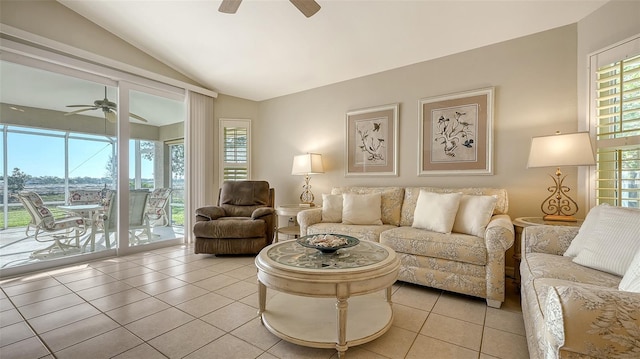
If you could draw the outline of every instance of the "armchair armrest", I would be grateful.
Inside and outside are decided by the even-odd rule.
[[[216,206],[207,206],[196,209],[196,221],[204,221],[215,220],[226,215],[226,213],[224,209],[220,207]]]
[[[559,226],[530,226],[523,229],[522,240],[522,249],[523,259],[525,253],[543,253],[559,255],[563,255],[578,232],[579,227]]]
[[[307,235],[308,227],[314,224],[322,222],[322,208],[314,208],[310,209],[301,211],[297,214],[297,220],[299,224],[300,228],[300,232],[301,236]]]
[[[252,213],[251,218],[253,219],[257,219],[266,216],[271,215],[275,213],[275,209],[271,207],[262,207],[255,209]]]
[[[546,302],[544,318],[545,337],[548,338],[546,351],[549,358],[568,357],[626,357],[624,353],[631,357],[633,352],[638,355],[640,339],[640,293],[620,291],[615,288],[605,288],[592,285],[580,284],[549,287]]]

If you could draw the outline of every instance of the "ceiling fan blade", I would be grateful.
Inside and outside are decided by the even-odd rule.
[[[218,10],[221,12],[225,13],[234,14],[236,13],[242,1],[243,0],[223,0]]]
[[[77,110],[70,112],[64,114],[64,116],[67,116],[77,114],[86,111],[93,110],[97,110],[97,108],[95,107],[91,107],[89,108],[85,108]]]
[[[94,107],[94,105],[66,105],[66,107]]]
[[[111,111],[104,111],[105,117],[106,120],[112,123],[116,123],[117,119],[116,113]]]
[[[308,18],[312,16],[319,11],[321,7],[320,6],[315,0],[290,0],[291,3]]]
[[[148,122],[149,121],[144,118],[138,115],[131,113],[129,113],[130,117],[131,117],[140,121],[144,122]]]

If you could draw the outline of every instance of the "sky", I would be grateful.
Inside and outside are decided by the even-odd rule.
[[[8,171],[10,175],[16,167],[26,174],[34,177],[47,176],[53,176],[64,178],[65,165],[64,161],[65,155],[64,138],[38,135],[9,132],[7,137]],[[100,178],[108,175],[107,166],[112,149],[110,142],[104,141],[105,137],[85,136],[94,139],[102,139],[102,141],[69,138],[69,177],[87,177]],[[153,162],[142,160],[142,178],[153,178]],[[133,177],[134,154],[130,154],[130,177]],[[4,149],[3,139],[0,137],[0,143]],[[62,133],[57,131],[52,133]],[[2,157],[0,162],[4,161]]]

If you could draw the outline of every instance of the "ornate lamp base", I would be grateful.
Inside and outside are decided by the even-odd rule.
[[[562,184],[566,176],[562,176],[560,168],[556,169],[555,177],[550,175],[556,185],[548,187],[548,191],[553,193],[544,200],[541,206],[542,213],[545,213],[544,220],[553,221],[558,221],[575,222],[578,220],[573,216],[578,210],[578,204],[570,197],[566,193],[570,191],[570,188]]]
[[[300,200],[302,204],[312,207],[316,205],[313,203],[314,199],[314,195],[313,194],[310,190],[311,187],[309,183],[310,179],[309,175],[305,175],[305,183],[303,186],[303,191],[301,195],[300,196]]]

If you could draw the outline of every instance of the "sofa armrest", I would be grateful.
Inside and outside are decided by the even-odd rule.
[[[300,236],[306,236],[308,227],[314,224],[322,222],[322,208],[314,208],[312,209],[305,210],[298,212],[297,216],[297,220],[300,227]]]
[[[507,215],[494,215],[488,224],[485,233],[485,242],[488,252],[504,252],[510,248],[513,244],[515,235],[513,224],[509,216]]]
[[[547,341],[545,350],[548,358],[569,357],[631,357],[640,354],[640,293],[620,291],[615,288],[605,288],[597,286],[584,284],[549,287],[544,312],[544,328]]]
[[[224,209],[220,207],[216,206],[207,206],[196,209],[196,221],[204,221],[215,220],[226,215],[226,213]]]
[[[578,232],[579,227],[559,226],[544,226],[530,226],[523,229],[521,246],[523,259],[525,253],[543,253],[559,255],[563,255]]]

